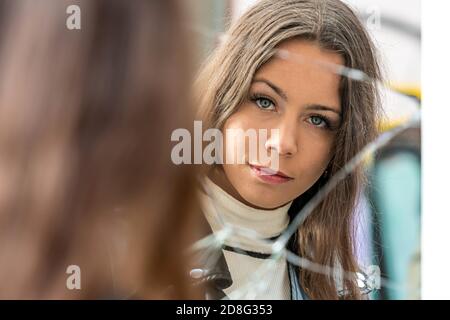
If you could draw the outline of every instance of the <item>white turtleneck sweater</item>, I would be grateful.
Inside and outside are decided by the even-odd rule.
[[[278,300],[291,298],[287,264],[285,258],[271,261],[273,264],[270,269],[257,283],[263,286],[258,290],[245,290],[243,295],[237,295],[236,289],[245,287],[251,277],[263,264],[268,262],[267,255],[271,253],[271,248],[241,234],[232,234],[225,239],[223,252],[233,281],[232,286],[224,290],[230,298],[249,299],[265,299]],[[203,212],[214,233],[216,233],[224,228],[223,222],[231,226],[248,229],[244,234],[257,233],[259,238],[268,239],[278,236],[285,230],[289,222],[288,210],[291,202],[282,207],[272,210],[256,209],[248,206],[237,200],[214,183],[207,177],[203,184],[208,194],[201,193]],[[233,252],[232,248],[244,250],[246,252]]]

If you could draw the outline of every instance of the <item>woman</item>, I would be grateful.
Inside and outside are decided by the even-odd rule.
[[[229,28],[224,41],[209,58],[199,76],[197,86],[201,93],[200,103],[203,120],[212,128],[226,130],[277,129],[277,134],[269,134],[265,146],[266,150],[276,152],[279,162],[277,170],[272,170],[269,164],[254,156],[246,148],[243,163],[227,163],[216,165],[208,172],[204,182],[203,211],[210,227],[216,234],[226,224],[235,228],[253,231],[266,241],[276,239],[286,228],[289,222],[318,190],[364,146],[376,136],[376,123],[378,111],[378,95],[375,82],[381,78],[373,44],[366,31],[352,10],[339,0],[261,0]],[[363,186],[364,176],[362,169],[358,168],[344,179],[321,203],[299,228],[289,247],[299,255],[319,264],[354,273],[359,270],[355,257],[352,224],[356,199]],[[276,299],[358,299],[362,297],[355,278],[320,274],[304,268],[296,269],[283,258],[276,260],[271,273],[264,278],[265,287],[245,297]],[[225,240],[219,268],[215,267],[217,279],[227,280],[215,284],[216,292],[215,297],[233,297],[272,252],[270,248],[239,233]],[[330,71],[343,66],[361,70],[374,81],[355,81]],[[224,138],[224,157],[235,148],[237,141]],[[200,272],[193,272],[194,277],[200,277]]]
[[[189,74],[189,57],[183,34],[183,15],[178,1],[114,0],[84,0],[75,2],[80,8],[81,30],[68,30],[66,9],[75,1],[64,0],[1,0],[0,72],[0,298],[12,299],[121,298],[187,298],[198,297],[188,282],[186,257],[180,253],[192,239],[196,208],[192,191],[195,180],[192,169],[173,166],[170,157],[169,136],[174,129],[185,126],[191,115],[186,105]]]

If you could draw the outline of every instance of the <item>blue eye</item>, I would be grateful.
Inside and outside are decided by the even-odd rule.
[[[275,107],[273,102],[269,99],[262,97],[254,97],[256,98],[252,99],[260,109],[269,110],[273,110]]]
[[[328,125],[326,121],[326,120],[319,116],[312,116],[309,118],[309,122],[315,126],[320,127],[327,127]]]

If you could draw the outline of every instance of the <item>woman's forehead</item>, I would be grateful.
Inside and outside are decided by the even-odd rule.
[[[341,77],[333,72],[328,68],[323,67],[323,63],[330,64],[342,64],[343,60],[341,56],[337,53],[324,50],[314,42],[301,40],[293,40],[295,41],[283,43],[279,48],[282,50],[288,50],[289,54],[292,54],[293,59],[275,56],[260,68],[255,74],[252,81],[255,85],[264,86],[263,81],[257,81],[262,79],[273,84],[281,90],[288,98],[291,102],[306,103],[312,103],[332,106],[338,110],[340,109],[340,83]]]

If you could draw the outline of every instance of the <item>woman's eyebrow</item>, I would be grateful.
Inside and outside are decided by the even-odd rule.
[[[288,100],[288,98],[285,92],[277,86],[271,82],[263,78],[253,79],[253,83],[255,83],[259,82],[264,83],[270,87],[281,97],[286,101]]]
[[[336,114],[340,117],[341,117],[341,112],[332,107],[327,106],[318,104],[310,104],[305,107],[305,110],[313,110],[328,111],[332,112]]]
[[[254,79],[252,83],[256,83],[261,82],[259,83],[264,83],[274,90],[278,95],[286,101],[288,100],[288,98],[285,92],[280,88],[268,80],[263,78],[256,78],[258,79]],[[305,107],[306,110],[312,110],[329,111],[335,113],[340,116],[341,116],[341,112],[339,111],[335,108],[328,106],[317,104],[310,104]]]

